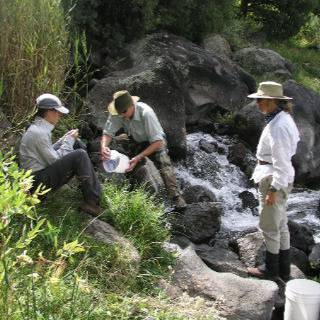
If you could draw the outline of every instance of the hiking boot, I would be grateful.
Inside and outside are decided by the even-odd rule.
[[[288,250],[280,250],[279,255],[279,275],[281,279],[285,282],[287,282],[292,279],[291,275],[290,274],[291,268],[291,264],[290,249],[286,249]]]
[[[279,254],[273,254],[267,251],[265,261],[265,265],[254,268],[247,268],[247,271],[249,275],[262,279],[266,279],[274,281],[277,281],[279,278]]]
[[[174,197],[172,201],[172,202],[175,209],[178,210],[182,210],[186,208],[187,206],[187,205],[184,199],[181,195]]]
[[[80,208],[81,211],[91,215],[95,217],[99,217],[103,212],[104,211],[103,208],[102,208],[95,203],[88,201],[82,204]]]

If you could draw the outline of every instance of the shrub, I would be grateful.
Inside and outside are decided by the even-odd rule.
[[[249,16],[262,25],[262,30],[266,33],[269,38],[285,39],[294,35],[297,34],[308,18],[309,13],[319,6],[317,0],[297,0],[293,1],[283,0],[272,1],[264,0],[253,1],[249,0],[242,0],[240,5],[241,13],[245,16]]]
[[[6,113],[14,123],[18,123],[26,118],[30,113],[34,107],[34,103],[35,97],[44,92],[59,93],[64,85],[65,73],[69,55],[68,38],[65,16],[60,6],[60,0],[32,0],[28,1],[12,0],[8,1],[4,0],[0,0],[0,26],[1,30],[0,45],[0,104]]]

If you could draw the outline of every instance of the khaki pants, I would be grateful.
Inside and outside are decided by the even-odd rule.
[[[272,180],[272,176],[268,176],[260,181],[258,189],[259,199],[259,207],[260,219],[259,226],[263,233],[265,241],[267,251],[274,254],[278,254],[280,250],[286,250],[290,248],[290,236],[287,223],[288,221],[286,212],[288,195],[292,189],[292,183],[286,188],[284,188],[276,192],[276,201],[274,205],[269,205],[265,204],[265,199]]]

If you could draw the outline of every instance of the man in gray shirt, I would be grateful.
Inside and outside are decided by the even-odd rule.
[[[186,208],[186,204],[180,193],[173,168],[169,156],[167,152],[165,136],[163,129],[155,113],[151,107],[142,102],[138,102],[139,97],[131,96],[127,90],[117,91],[113,96],[113,101],[108,105],[109,117],[104,128],[101,143],[101,150],[102,160],[107,160],[110,156],[110,150],[108,147],[117,132],[122,128],[132,141],[130,150],[128,150],[129,156],[133,156],[130,160],[127,172],[131,171],[136,167],[138,163],[146,157],[150,158],[159,170],[167,190],[168,195],[176,209]]]
[[[70,111],[62,105],[59,98],[51,94],[43,94],[37,98],[36,103],[38,110],[34,121],[23,135],[19,149],[20,161],[21,167],[26,170],[31,170],[34,177],[34,181],[32,190],[35,190],[41,183],[47,187],[54,191],[66,183],[75,175],[79,178],[83,195],[85,200],[81,207],[81,210],[92,215],[96,216],[102,213],[102,209],[98,205],[101,194],[101,187],[88,155],[86,151],[82,149],[73,150],[75,142],[78,138],[78,130],[76,129],[68,132],[54,144],[52,144],[51,137],[51,133],[55,126],[58,122],[62,114],[66,114]]]

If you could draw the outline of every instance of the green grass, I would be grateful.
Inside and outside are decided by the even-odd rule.
[[[297,82],[314,91],[320,94],[320,55],[318,50],[311,49],[306,47],[299,46],[296,42],[289,42],[278,44],[272,43],[268,45],[269,48],[277,52],[292,63],[294,68],[293,71],[293,79]]]

